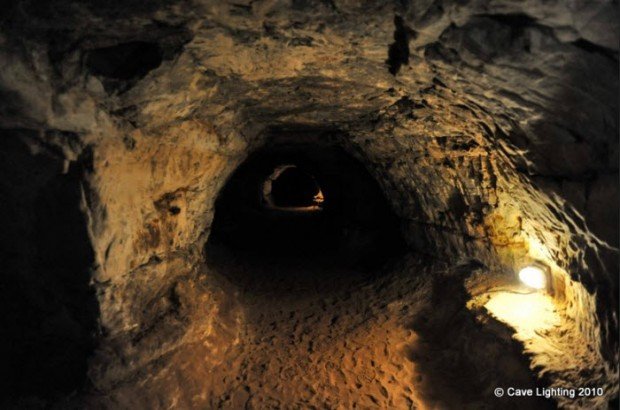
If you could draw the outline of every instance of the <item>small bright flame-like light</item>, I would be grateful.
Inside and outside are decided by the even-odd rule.
[[[545,289],[547,280],[545,272],[541,268],[534,266],[528,266],[520,270],[519,275],[519,279],[526,285],[532,288],[539,289]]]

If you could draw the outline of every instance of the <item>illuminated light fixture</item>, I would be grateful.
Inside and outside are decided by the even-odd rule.
[[[545,268],[537,265],[530,265],[525,267],[520,270],[518,275],[521,282],[527,286],[531,288],[538,289],[545,289],[547,286],[547,274]]]

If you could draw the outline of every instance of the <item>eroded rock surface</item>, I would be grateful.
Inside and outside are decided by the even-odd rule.
[[[618,11],[616,2],[477,1],[153,1],[23,1],[7,4],[0,19],[0,124],[2,144],[2,291],[6,314],[0,327],[6,358],[27,357],[33,349],[19,339],[51,341],[52,351],[34,360],[25,377],[15,378],[17,363],[2,369],[6,405],[76,405],[109,408],[353,408],[496,406],[493,385],[602,386],[606,394],[576,403],[583,408],[605,407],[618,393]],[[253,269],[233,253],[214,263],[206,250],[218,195],[239,164],[266,144],[336,145],[362,163],[378,184],[397,217],[408,251],[379,270],[383,275],[296,297],[295,293],[249,292],[221,273]],[[551,268],[554,301],[563,315],[560,330],[542,336],[543,344],[529,345],[514,328],[491,317],[480,304],[467,302],[497,287],[513,286],[515,268],[532,260],[541,260]],[[75,368],[73,382],[39,386],[59,377],[51,368]],[[561,399],[527,403],[533,407],[576,405]],[[63,343],[82,353],[79,360],[65,355]],[[297,273],[311,275],[312,266],[299,266]],[[42,381],[29,381],[36,372],[46,375]]]

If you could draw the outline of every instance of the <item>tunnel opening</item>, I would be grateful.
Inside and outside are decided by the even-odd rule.
[[[376,274],[386,262],[401,255],[406,250],[399,223],[378,184],[362,164],[339,147],[307,144],[279,144],[265,147],[252,154],[231,176],[216,201],[211,234],[206,247],[207,261],[235,283],[254,287],[263,285],[274,286],[282,279],[286,287],[306,286],[317,281],[336,283],[362,281]],[[239,269],[237,275],[230,266],[233,259],[239,263],[252,265]]]
[[[315,178],[295,165],[288,164],[276,167],[274,171],[265,181],[263,185],[263,200],[266,206],[275,209],[293,211],[321,211],[324,200],[324,195]]]

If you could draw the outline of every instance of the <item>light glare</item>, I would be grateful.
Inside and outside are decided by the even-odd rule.
[[[489,301],[485,304],[485,308],[495,317],[499,320],[511,326],[517,330],[517,337],[521,340],[525,340],[535,338],[542,331],[551,329],[561,324],[562,320],[558,313],[552,298],[546,294],[541,292],[536,292],[529,294],[518,294],[507,292],[492,293]],[[538,338],[531,341],[542,349],[549,349],[548,341]],[[534,347],[534,345],[530,345],[530,349]]]
[[[540,268],[533,266],[527,266],[519,271],[519,279],[526,285],[532,288],[539,289],[544,289],[546,286],[546,276],[544,271]]]

